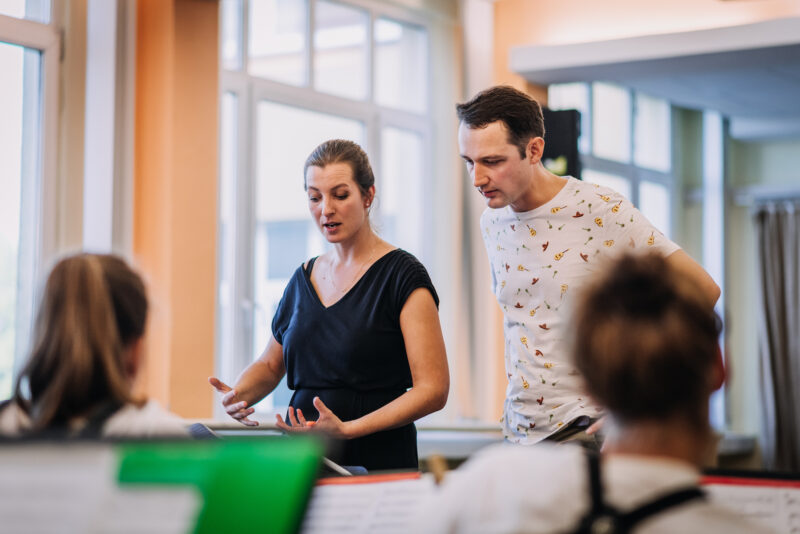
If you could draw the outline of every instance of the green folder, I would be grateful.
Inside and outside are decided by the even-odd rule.
[[[140,442],[120,444],[119,485],[192,485],[198,489],[203,498],[203,504],[198,516],[194,533],[244,532],[294,533],[298,531],[319,469],[323,451],[323,445],[312,437],[277,437],[243,438],[208,441],[166,442]]]

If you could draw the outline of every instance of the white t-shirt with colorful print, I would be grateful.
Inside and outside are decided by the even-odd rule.
[[[481,218],[481,229],[493,274],[493,290],[504,314],[505,364],[508,382],[502,422],[506,440],[526,444],[538,442],[582,414],[597,418],[601,410],[584,393],[581,377],[569,360],[567,345],[570,297],[580,286],[589,281],[604,261],[627,251],[657,251],[666,257],[680,248],[660,232],[624,197],[611,189],[570,178],[556,196],[546,204],[527,212],[514,212],[509,206],[499,209],[486,209]]]

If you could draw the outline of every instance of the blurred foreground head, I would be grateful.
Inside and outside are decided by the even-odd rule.
[[[121,258],[112,255],[78,254],[61,259],[52,269],[46,283],[36,321],[31,355],[15,384],[15,400],[27,413],[35,430],[66,425],[75,418],[86,416],[106,403],[121,405],[131,402],[131,383],[136,372],[147,315],[148,305],[143,280]]]
[[[626,255],[607,265],[603,272],[584,292],[576,310],[574,326],[573,357],[591,395],[606,407],[614,422],[622,428],[640,423],[677,421],[699,429],[708,427],[708,402],[710,394],[721,385],[722,373],[718,341],[721,325],[720,317],[704,302],[700,289],[671,269],[665,259],[657,254]]]

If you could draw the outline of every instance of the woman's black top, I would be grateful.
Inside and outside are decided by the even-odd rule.
[[[412,254],[397,248],[375,261],[349,291],[338,301],[326,308],[320,300],[311,282],[310,277],[316,258],[296,270],[286,288],[272,322],[273,336],[282,345],[288,387],[295,391],[289,405],[301,409],[308,420],[316,420],[319,414],[311,402],[316,395],[343,421],[356,419],[385,405],[401,395],[413,384],[400,323],[400,312],[411,293],[418,288],[429,289],[438,307],[438,297],[426,269]],[[344,465],[363,466],[370,470],[412,468],[418,468],[418,463],[415,427],[412,423],[401,427],[342,442],[339,453],[333,459]]]

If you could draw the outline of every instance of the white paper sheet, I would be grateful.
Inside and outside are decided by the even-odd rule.
[[[404,534],[409,532],[410,522],[435,487],[432,477],[426,475],[418,479],[363,483],[318,486],[314,489],[302,529],[306,534],[334,534],[343,533],[364,534],[368,533],[383,534]]]
[[[117,486],[118,460],[113,447],[107,444],[36,444],[2,445],[0,452],[0,531],[18,534],[139,533],[170,534],[185,533],[192,530],[203,499],[191,486]]]
[[[708,491],[711,500],[749,519],[770,526],[775,532],[784,533],[800,532],[800,487],[791,487],[752,485],[708,484],[703,487]]]

